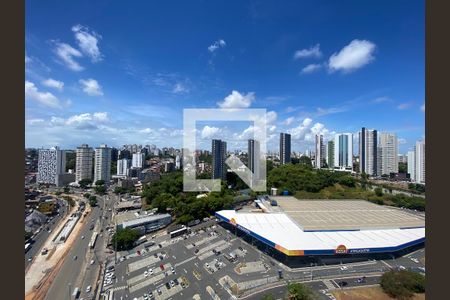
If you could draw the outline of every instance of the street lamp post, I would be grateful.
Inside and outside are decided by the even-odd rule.
[[[69,283],[68,286],[68,300],[70,300],[71,296],[71,283]]]

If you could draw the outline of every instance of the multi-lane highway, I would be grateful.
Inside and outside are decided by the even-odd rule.
[[[90,225],[95,223],[106,215],[109,219],[111,214],[109,211],[110,204],[107,196],[103,197],[97,196],[98,202],[98,206],[94,207],[91,212],[86,218],[76,239],[68,253],[62,266],[58,274],[52,283],[45,299],[51,300],[56,299],[71,299],[72,292],[77,286],[81,291],[81,295],[85,294],[86,287],[94,281],[98,272],[99,262],[101,256],[99,252],[103,251],[104,240],[106,232],[99,232],[100,235],[95,247],[95,254],[92,253],[88,246],[94,230],[90,230]],[[109,222],[99,222],[103,231]],[[92,256],[95,261],[93,265],[89,264]],[[81,286],[85,281],[87,286]]]
[[[61,206],[59,210],[59,215],[56,216],[47,224],[42,225],[40,232],[33,237],[33,241],[32,246],[29,250],[25,255],[25,269],[30,265],[32,261],[28,259],[34,259],[38,255],[40,255],[40,251],[44,244],[52,233],[54,229],[58,226],[59,221],[65,216],[67,209],[67,204],[65,201],[59,200]],[[51,231],[50,233],[47,229],[47,226]]]

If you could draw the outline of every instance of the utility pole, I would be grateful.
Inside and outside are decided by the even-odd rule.
[[[72,299],[71,298],[71,283],[69,283],[68,286],[68,300]]]

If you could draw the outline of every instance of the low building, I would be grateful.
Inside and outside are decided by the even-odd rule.
[[[128,212],[123,214],[117,214],[115,220],[116,220],[117,228],[120,229],[130,228],[138,230],[140,234],[144,234],[158,230],[165,227],[171,223],[172,219],[170,214],[146,214],[132,213]]]

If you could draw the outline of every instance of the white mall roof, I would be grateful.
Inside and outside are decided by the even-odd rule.
[[[339,245],[343,245],[348,249],[349,253],[366,252],[388,252],[402,249],[407,246],[421,242],[425,237],[425,228],[389,229],[357,230],[317,231],[305,232],[293,221],[284,213],[238,213],[233,210],[223,210],[216,212],[216,216],[236,226],[251,235],[271,246],[288,255],[302,255],[333,254]]]

